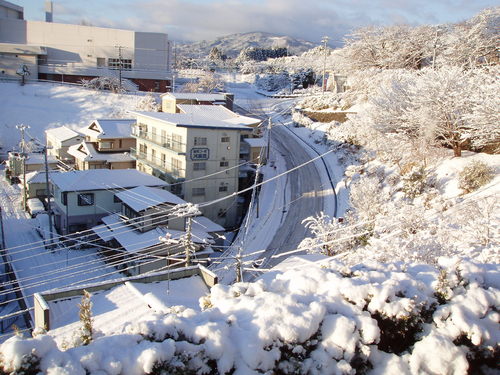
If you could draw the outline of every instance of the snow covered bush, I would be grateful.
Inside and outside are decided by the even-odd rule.
[[[109,90],[115,93],[121,93],[126,91],[126,90],[123,84],[123,79],[121,84],[119,78],[113,77],[97,77],[89,80],[83,79],[80,82],[83,87],[98,90]]]
[[[413,166],[407,173],[403,174],[402,178],[403,182],[403,191],[406,197],[412,199],[421,194],[424,190],[426,183],[426,179],[427,177],[425,169],[423,166]]]
[[[459,177],[459,187],[464,190],[465,193],[469,193],[476,190],[481,187],[485,185],[491,181],[494,175],[492,168],[483,162],[475,160],[470,163],[460,172]]]
[[[41,335],[31,339],[13,337],[1,345],[2,371],[19,373],[22,368],[31,372],[75,374],[97,373],[137,375],[148,374],[239,374],[248,373],[307,374],[487,374],[499,370],[497,361],[499,336],[498,330],[500,301],[499,267],[494,264],[479,264],[453,259],[442,259],[438,267],[420,264],[388,263],[366,263],[351,267],[329,258],[319,263],[269,273],[256,282],[213,286],[210,297],[212,306],[202,311],[176,306],[167,314],[154,313],[126,326],[122,334],[97,338],[89,345],[61,351],[49,335]],[[446,283],[446,298],[438,298],[440,289]]]

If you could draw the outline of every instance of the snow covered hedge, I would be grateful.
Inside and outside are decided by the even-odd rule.
[[[500,272],[497,264],[476,264],[463,260],[442,259],[438,268],[426,265],[396,263],[388,264],[374,263],[348,267],[331,259],[325,263],[284,271],[273,271],[257,282],[215,286],[209,295],[200,301],[203,312],[176,306],[168,315],[158,315],[124,327],[124,334],[97,338],[89,345],[61,351],[50,336],[42,335],[31,339],[11,338],[0,347],[4,371],[63,374],[263,374],[443,374],[492,373],[500,369],[494,358],[498,358],[500,333],[498,329],[500,301]]]

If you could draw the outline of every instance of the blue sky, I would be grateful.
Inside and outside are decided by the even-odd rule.
[[[357,27],[373,25],[407,24],[414,25],[458,22],[469,18],[486,8],[500,5],[500,0],[84,0],[54,0],[54,22],[79,23],[83,20],[94,25],[131,29],[142,31],[167,32],[173,40],[211,40],[226,34],[255,31],[263,31],[292,36],[316,42],[320,41],[323,35],[328,35],[334,44],[339,44],[344,36]],[[25,18],[31,20],[44,20],[44,0],[9,0],[25,8]]]

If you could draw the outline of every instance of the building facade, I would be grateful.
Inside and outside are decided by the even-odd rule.
[[[30,51],[32,59],[36,59],[36,66],[30,60],[32,72],[29,77],[51,80],[77,83],[81,80],[104,76],[128,79],[134,83],[139,90],[165,92],[170,88],[171,80],[170,44],[167,34],[161,33],[139,32],[127,30],[39,21],[29,21],[13,17],[0,18],[0,43],[29,46],[41,49],[40,54],[33,55],[36,51]],[[0,71],[4,71],[3,76],[8,77],[11,73],[11,69],[7,70],[8,66],[23,64],[21,57],[11,53],[7,57],[0,46]],[[0,13],[2,8],[0,2]]]
[[[252,128],[241,123],[236,114],[232,118],[220,119],[213,113],[196,112],[176,114],[153,112],[134,112],[138,119],[133,132],[137,142],[137,148],[131,152],[137,162],[137,169],[159,177],[172,184],[170,190],[192,204],[211,201],[226,197],[228,198],[201,208],[204,216],[225,227],[231,227],[237,224],[237,197],[228,197],[238,190],[240,142],[242,133],[252,133]]]
[[[53,209],[56,229],[63,235],[88,229],[100,223],[102,218],[112,213],[121,212],[121,202],[115,195],[122,190],[142,186],[151,186],[164,188],[168,185],[162,180],[134,169],[122,170],[110,170],[98,169],[85,171],[75,171],[56,174],[50,176],[51,189],[54,201]]]

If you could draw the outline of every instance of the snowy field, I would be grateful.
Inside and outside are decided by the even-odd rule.
[[[143,96],[142,94],[136,95],[116,94],[85,89],[80,86],[45,83],[31,83],[21,86],[17,83],[9,82],[0,82],[0,106],[2,115],[0,119],[0,145],[5,152],[17,147],[20,141],[20,134],[15,125],[24,124],[30,126],[29,134],[45,143],[45,130],[64,125],[75,130],[87,125],[96,118],[116,117],[127,109],[132,109]]]

